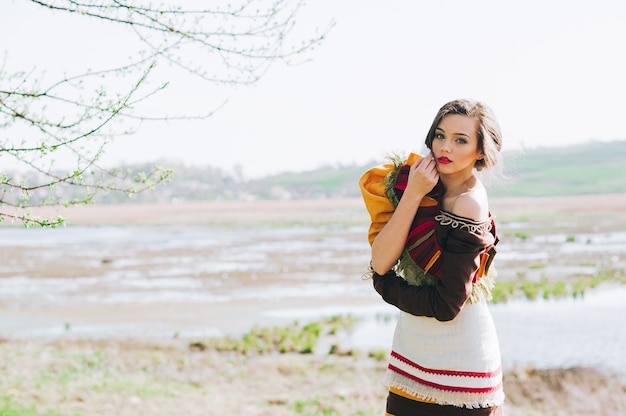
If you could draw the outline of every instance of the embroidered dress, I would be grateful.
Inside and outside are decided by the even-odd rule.
[[[439,184],[421,203],[408,235],[404,251],[396,268],[384,275],[374,274],[374,286],[384,299],[401,310],[397,322],[385,381],[389,387],[388,414],[393,414],[389,407],[405,406],[402,401],[421,406],[445,405],[467,410],[467,414],[490,414],[488,408],[495,408],[503,403],[502,374],[499,346],[495,328],[487,303],[493,284],[488,272],[494,255],[497,238],[493,218],[480,222],[458,216],[440,209],[439,202],[441,190]],[[362,175],[360,186],[372,221],[369,233],[370,244],[389,219],[402,195],[407,182],[409,167],[419,156],[412,154],[404,165],[398,162],[374,168]],[[411,406],[410,413],[421,414]]]

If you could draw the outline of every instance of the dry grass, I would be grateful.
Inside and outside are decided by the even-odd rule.
[[[0,344],[0,370],[4,376],[0,379],[0,415],[114,415],[125,416],[185,414],[203,416],[228,414],[257,416],[268,415],[382,415],[386,392],[381,384],[385,362],[366,356],[329,356],[290,354],[276,354],[245,356],[228,353],[191,350],[183,343],[155,344],[128,341],[80,341],[49,343],[10,341]],[[543,370],[519,368],[504,375],[508,416],[563,415],[622,415],[626,409],[626,383],[620,379],[583,368]]]

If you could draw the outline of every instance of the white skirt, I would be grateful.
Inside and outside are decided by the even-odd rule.
[[[504,394],[502,388],[502,372],[499,345],[494,323],[486,301],[465,305],[455,319],[445,322],[438,321],[434,318],[420,317],[401,312],[396,327],[386,379],[388,386],[397,388],[410,394],[442,404],[475,408],[501,405],[504,401]]]

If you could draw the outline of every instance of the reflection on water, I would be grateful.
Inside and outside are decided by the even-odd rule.
[[[0,336],[67,336],[57,319],[65,319],[72,323],[72,336],[171,336],[175,319],[185,337],[207,336],[239,331],[254,324],[272,323],[350,313],[364,319],[344,341],[358,348],[385,349],[391,345],[396,310],[381,301],[369,282],[360,279],[369,262],[369,247],[365,241],[366,227],[292,227],[285,229],[219,229],[207,227],[71,227],[55,230],[0,229],[0,248],[4,253],[0,269]],[[517,301],[491,307],[500,336],[504,365],[510,367],[519,364],[533,364],[539,367],[586,365],[613,369],[626,374],[626,364],[623,352],[626,348],[626,288],[605,286],[587,293],[584,299]],[[596,273],[604,268],[625,268],[626,232],[571,235],[561,234],[540,235],[524,239],[502,238],[495,263],[501,279],[518,278],[522,272],[526,278]],[[42,320],[33,310],[55,311],[60,318]],[[129,311],[119,319],[107,319],[120,311]],[[229,319],[214,315],[228,312]],[[544,261],[540,269],[529,266]],[[124,309],[138,305],[142,316],[134,309]],[[173,303],[184,306],[168,310]],[[238,316],[232,312],[244,307]]]
[[[626,374],[626,301],[626,287],[606,284],[587,293],[583,299],[538,300],[532,302],[516,301],[501,305],[493,305],[492,312],[499,332],[504,363],[510,366],[520,363],[530,363],[542,368],[555,367],[568,367],[578,365],[591,366]]]
[[[565,368],[575,366],[589,366],[626,375],[626,301],[626,287],[607,284],[587,293],[583,298],[571,299],[524,301],[515,301],[490,307],[499,335],[503,365],[507,369],[520,365],[530,365],[540,368]],[[381,301],[371,306],[350,308],[348,312],[362,319],[350,334],[347,343],[350,347],[368,350],[375,349],[387,349],[391,346],[397,313],[395,308]],[[270,315],[297,317],[299,319],[314,319],[320,316],[329,316],[342,310],[333,307],[320,310],[307,309],[273,310]]]
[[[626,287],[604,286],[590,292],[582,299],[572,299],[525,301],[517,301],[490,306],[499,335],[503,364],[507,369],[518,365],[531,365],[541,368],[569,367],[583,365],[626,374],[626,318]],[[395,320],[383,320],[371,314],[364,324],[356,328],[352,338],[354,345],[363,345],[369,348],[390,348]]]

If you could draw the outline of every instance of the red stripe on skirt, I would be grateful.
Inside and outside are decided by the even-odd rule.
[[[424,367],[410,360],[394,351],[392,351],[391,356],[411,366],[420,370],[420,371],[432,374],[452,376],[462,376],[480,378],[490,378],[496,376],[500,374],[502,370],[501,365],[497,369],[491,372],[472,372],[453,370],[446,370],[432,369]]]
[[[499,382],[496,386],[479,388],[463,387],[444,385],[428,381],[406,372],[396,367],[391,364],[387,367],[392,371],[412,380],[417,382],[420,384],[434,388],[444,391],[460,392],[471,393],[487,393],[495,391],[500,390],[502,386],[502,382]]]

